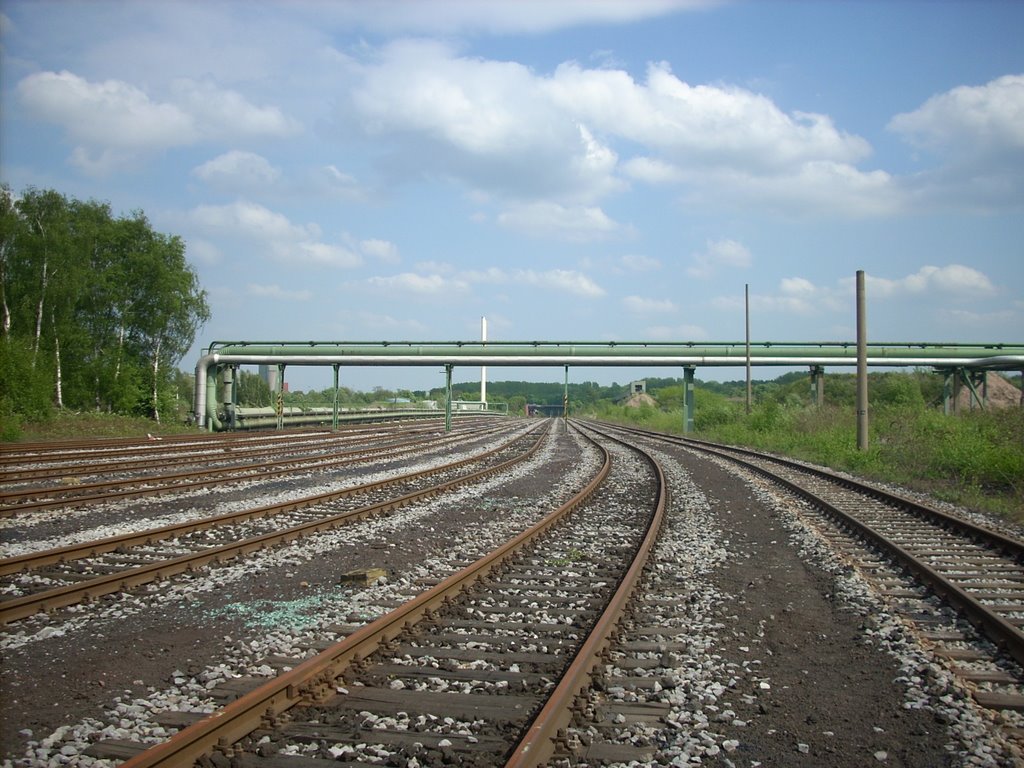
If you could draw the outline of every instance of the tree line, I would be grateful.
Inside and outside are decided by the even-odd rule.
[[[18,196],[5,184],[0,191],[0,418],[45,419],[54,409],[95,410],[152,417],[158,421],[176,398],[177,363],[193,343],[197,330],[210,318],[207,297],[186,257],[183,238],[155,231],[142,210],[115,217],[108,202],[74,200],[52,189],[27,188]]]

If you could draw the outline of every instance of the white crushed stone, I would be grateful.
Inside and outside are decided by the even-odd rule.
[[[320,602],[315,612],[291,615],[296,620],[268,631],[260,616],[253,616],[248,637],[224,637],[224,659],[192,676],[178,669],[171,674],[172,684],[161,690],[151,687],[146,697],[123,701],[118,697],[105,722],[93,717],[61,728],[40,740],[30,740],[24,757],[4,762],[0,768],[78,766],[85,768],[113,768],[116,762],[88,757],[83,750],[99,739],[122,739],[154,744],[168,737],[167,731],[152,721],[152,715],[162,711],[212,712],[218,706],[208,692],[224,680],[246,676],[273,676],[276,672],[261,661],[271,655],[295,657],[297,664],[320,641],[334,636],[323,628],[354,620],[371,621],[387,612],[395,599],[407,599],[421,590],[416,581],[457,572],[465,559],[481,557],[517,534],[581,488],[594,475],[597,452],[573,434],[584,455],[553,492],[538,498],[501,497],[500,504],[506,513],[487,526],[452,532],[447,549],[427,559],[407,573],[395,574],[368,587],[339,590]],[[58,626],[49,626],[45,615],[18,623],[29,625],[0,637],[1,648],[16,648],[54,634],[84,631],[94,622],[160,609],[168,601],[183,602],[196,592],[212,592],[271,568],[288,568],[330,552],[340,545],[386,539],[390,532],[419,525],[440,508],[487,503],[488,496],[506,484],[537,472],[553,459],[554,442],[549,439],[533,457],[505,472],[420,505],[304,539],[300,543],[255,554],[240,562],[227,564],[162,586],[154,585],[149,595],[125,595],[97,611],[97,606],[70,607]]]

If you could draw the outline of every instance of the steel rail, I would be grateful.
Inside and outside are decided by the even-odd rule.
[[[377,454],[397,449],[396,454],[411,450],[410,446],[424,441],[417,440],[374,449],[342,451],[318,457],[301,456],[270,462],[225,466],[161,475],[154,475],[66,487],[56,486],[27,488],[0,494],[0,503],[13,499],[50,497],[42,500],[0,506],[0,517],[10,516],[17,513],[47,509],[77,507],[121,499],[159,495],[209,486],[213,481],[209,479],[227,475],[231,482],[270,478],[291,473],[290,467],[298,463],[306,463],[312,470],[321,470],[360,462],[352,455]],[[501,428],[493,427],[475,434],[484,435]],[[91,494],[87,492],[117,488],[125,489]],[[149,486],[154,483],[166,483],[152,487],[132,487],[137,486]],[[79,495],[73,495],[77,491],[84,491]],[[65,496],[55,495],[61,493],[69,494]]]
[[[0,576],[24,572],[59,563],[95,556],[131,546],[144,545],[207,528],[261,518],[292,511],[313,505],[372,491],[451,470],[488,458],[508,448],[522,437],[518,436],[490,450],[437,467],[404,474],[323,494],[317,494],[286,502],[282,502],[145,530],[83,543],[32,552],[0,560]]]
[[[33,457],[33,461],[52,460],[45,457],[55,454],[53,461],[63,460],[63,453],[69,450],[96,450],[111,453],[118,452],[126,453],[130,450],[142,447],[156,447],[156,443],[148,438],[127,437],[117,438],[69,439],[46,441],[0,443],[0,464],[8,464],[17,461],[19,454],[37,454],[40,458]],[[204,432],[191,432],[193,433],[159,435],[159,442],[171,445],[186,443],[216,442],[217,436]]]
[[[722,450],[768,461],[810,474],[873,497],[890,504],[901,507],[906,511],[922,519],[940,522],[944,528],[960,533],[988,546],[994,545],[1008,555],[1015,558],[1024,565],[1024,541],[950,514],[931,506],[866,482],[857,480],[817,467],[811,466],[785,457],[772,455],[741,447],[729,446],[695,438],[687,438],[631,427],[615,425],[618,430],[639,434],[688,447],[706,447],[709,451]],[[730,460],[734,457],[726,455]]]
[[[601,615],[561,679],[505,763],[505,768],[534,768],[543,764],[551,757],[559,745],[560,735],[572,720],[576,697],[590,686],[592,672],[603,663],[605,651],[613,644],[613,634],[640,582],[663,525],[669,503],[668,485],[661,466],[649,453],[601,430],[590,428],[594,431],[639,452],[653,468],[657,477],[658,495],[654,512],[636,556],[617,588],[610,602]]]
[[[865,482],[859,481],[816,467],[783,457],[770,455],[739,447],[729,447],[693,438],[679,438],[686,444],[707,446],[712,449],[726,447],[732,452],[768,460],[833,482],[874,497],[880,500],[903,508],[908,512],[925,520],[938,521],[947,529],[960,533],[988,546],[994,545],[1010,556],[1015,558],[1024,565],[1024,541],[945,512],[929,505]]]
[[[434,486],[381,502],[241,541],[205,549],[197,552],[33,594],[0,602],[0,626],[44,611],[50,611],[135,587],[213,563],[217,563],[319,532],[331,529],[375,515],[395,510],[502,471],[529,458],[537,451],[550,428],[549,423],[530,449],[510,460]],[[342,497],[347,491],[337,491],[283,503],[281,511],[290,511]],[[537,426],[523,436],[539,430]],[[472,457],[456,464],[472,461]]]
[[[601,468],[584,489],[549,515],[484,557],[382,617],[362,627],[340,642],[228,704],[223,708],[123,763],[120,768],[184,768],[214,750],[230,751],[230,746],[262,726],[266,726],[289,709],[300,704],[323,700],[334,694],[334,682],[349,665],[356,663],[398,636],[409,626],[435,613],[454,597],[494,571],[505,559],[527,547],[534,539],[562,520],[592,496],[604,481],[611,469],[611,455],[599,445],[604,458]]]
[[[831,516],[840,524],[888,554],[893,560],[905,567],[940,597],[960,612],[983,634],[1020,664],[1024,665],[1024,632],[992,611],[969,593],[880,532],[800,485],[773,473],[769,469],[730,453],[742,453],[793,467],[833,481],[845,487],[880,499],[921,517],[935,516],[944,525],[1011,554],[1019,560],[1024,556],[1024,542],[957,518],[925,505],[875,487],[790,461],[744,449],[735,449],[706,442],[647,433],[652,437],[718,456],[740,465],[787,488]]]
[[[221,433],[209,435],[215,440],[218,435],[229,437],[222,446],[178,444],[159,450],[159,443],[139,444],[155,448],[155,457],[139,457],[140,450],[124,451],[117,454],[84,452],[77,454],[62,453],[42,459],[26,455],[22,461],[11,461],[0,472],[0,482],[18,482],[30,479],[55,479],[96,474],[103,472],[125,472],[149,469],[154,467],[167,468],[172,465],[185,465],[214,460],[240,460],[267,455],[279,455],[283,450],[301,449],[309,445],[324,445],[324,438],[327,434],[329,442],[342,444],[358,440],[364,436],[347,432],[327,432],[318,430],[302,432],[276,441],[238,433]],[[410,434],[441,431],[432,426],[420,426],[415,429],[394,429],[390,434]],[[231,445],[247,437],[250,444],[237,446]],[[83,463],[95,459],[95,463]]]

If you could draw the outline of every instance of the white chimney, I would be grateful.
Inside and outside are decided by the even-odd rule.
[[[481,373],[480,398],[486,408],[487,397],[486,393],[487,371],[486,366],[481,366]],[[487,324],[486,317],[481,317],[481,341],[486,343],[487,339]]]

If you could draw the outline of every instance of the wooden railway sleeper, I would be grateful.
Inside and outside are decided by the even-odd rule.
[[[356,645],[361,642],[365,642],[364,636],[368,633],[363,630],[358,630],[348,638],[352,647],[352,651],[347,655],[351,655],[351,663],[357,666],[362,665],[362,657],[359,652],[355,650]],[[453,606],[451,598],[447,598],[437,610],[437,612],[450,612]],[[517,540],[506,546],[511,547],[513,551],[519,547],[518,540]],[[429,619],[433,620],[434,616],[429,614],[426,609],[432,606],[426,606],[422,612],[427,614]],[[283,702],[278,705],[274,705],[274,709],[290,706]],[[336,681],[344,682],[344,679],[339,672]],[[386,635],[393,637],[395,633],[387,632]],[[305,664],[313,663],[313,659],[309,659]],[[407,623],[403,620],[398,620],[402,622],[402,626]],[[315,664],[321,664],[317,658]],[[397,633],[398,629],[396,626],[395,630]],[[383,621],[385,617],[378,621]]]

